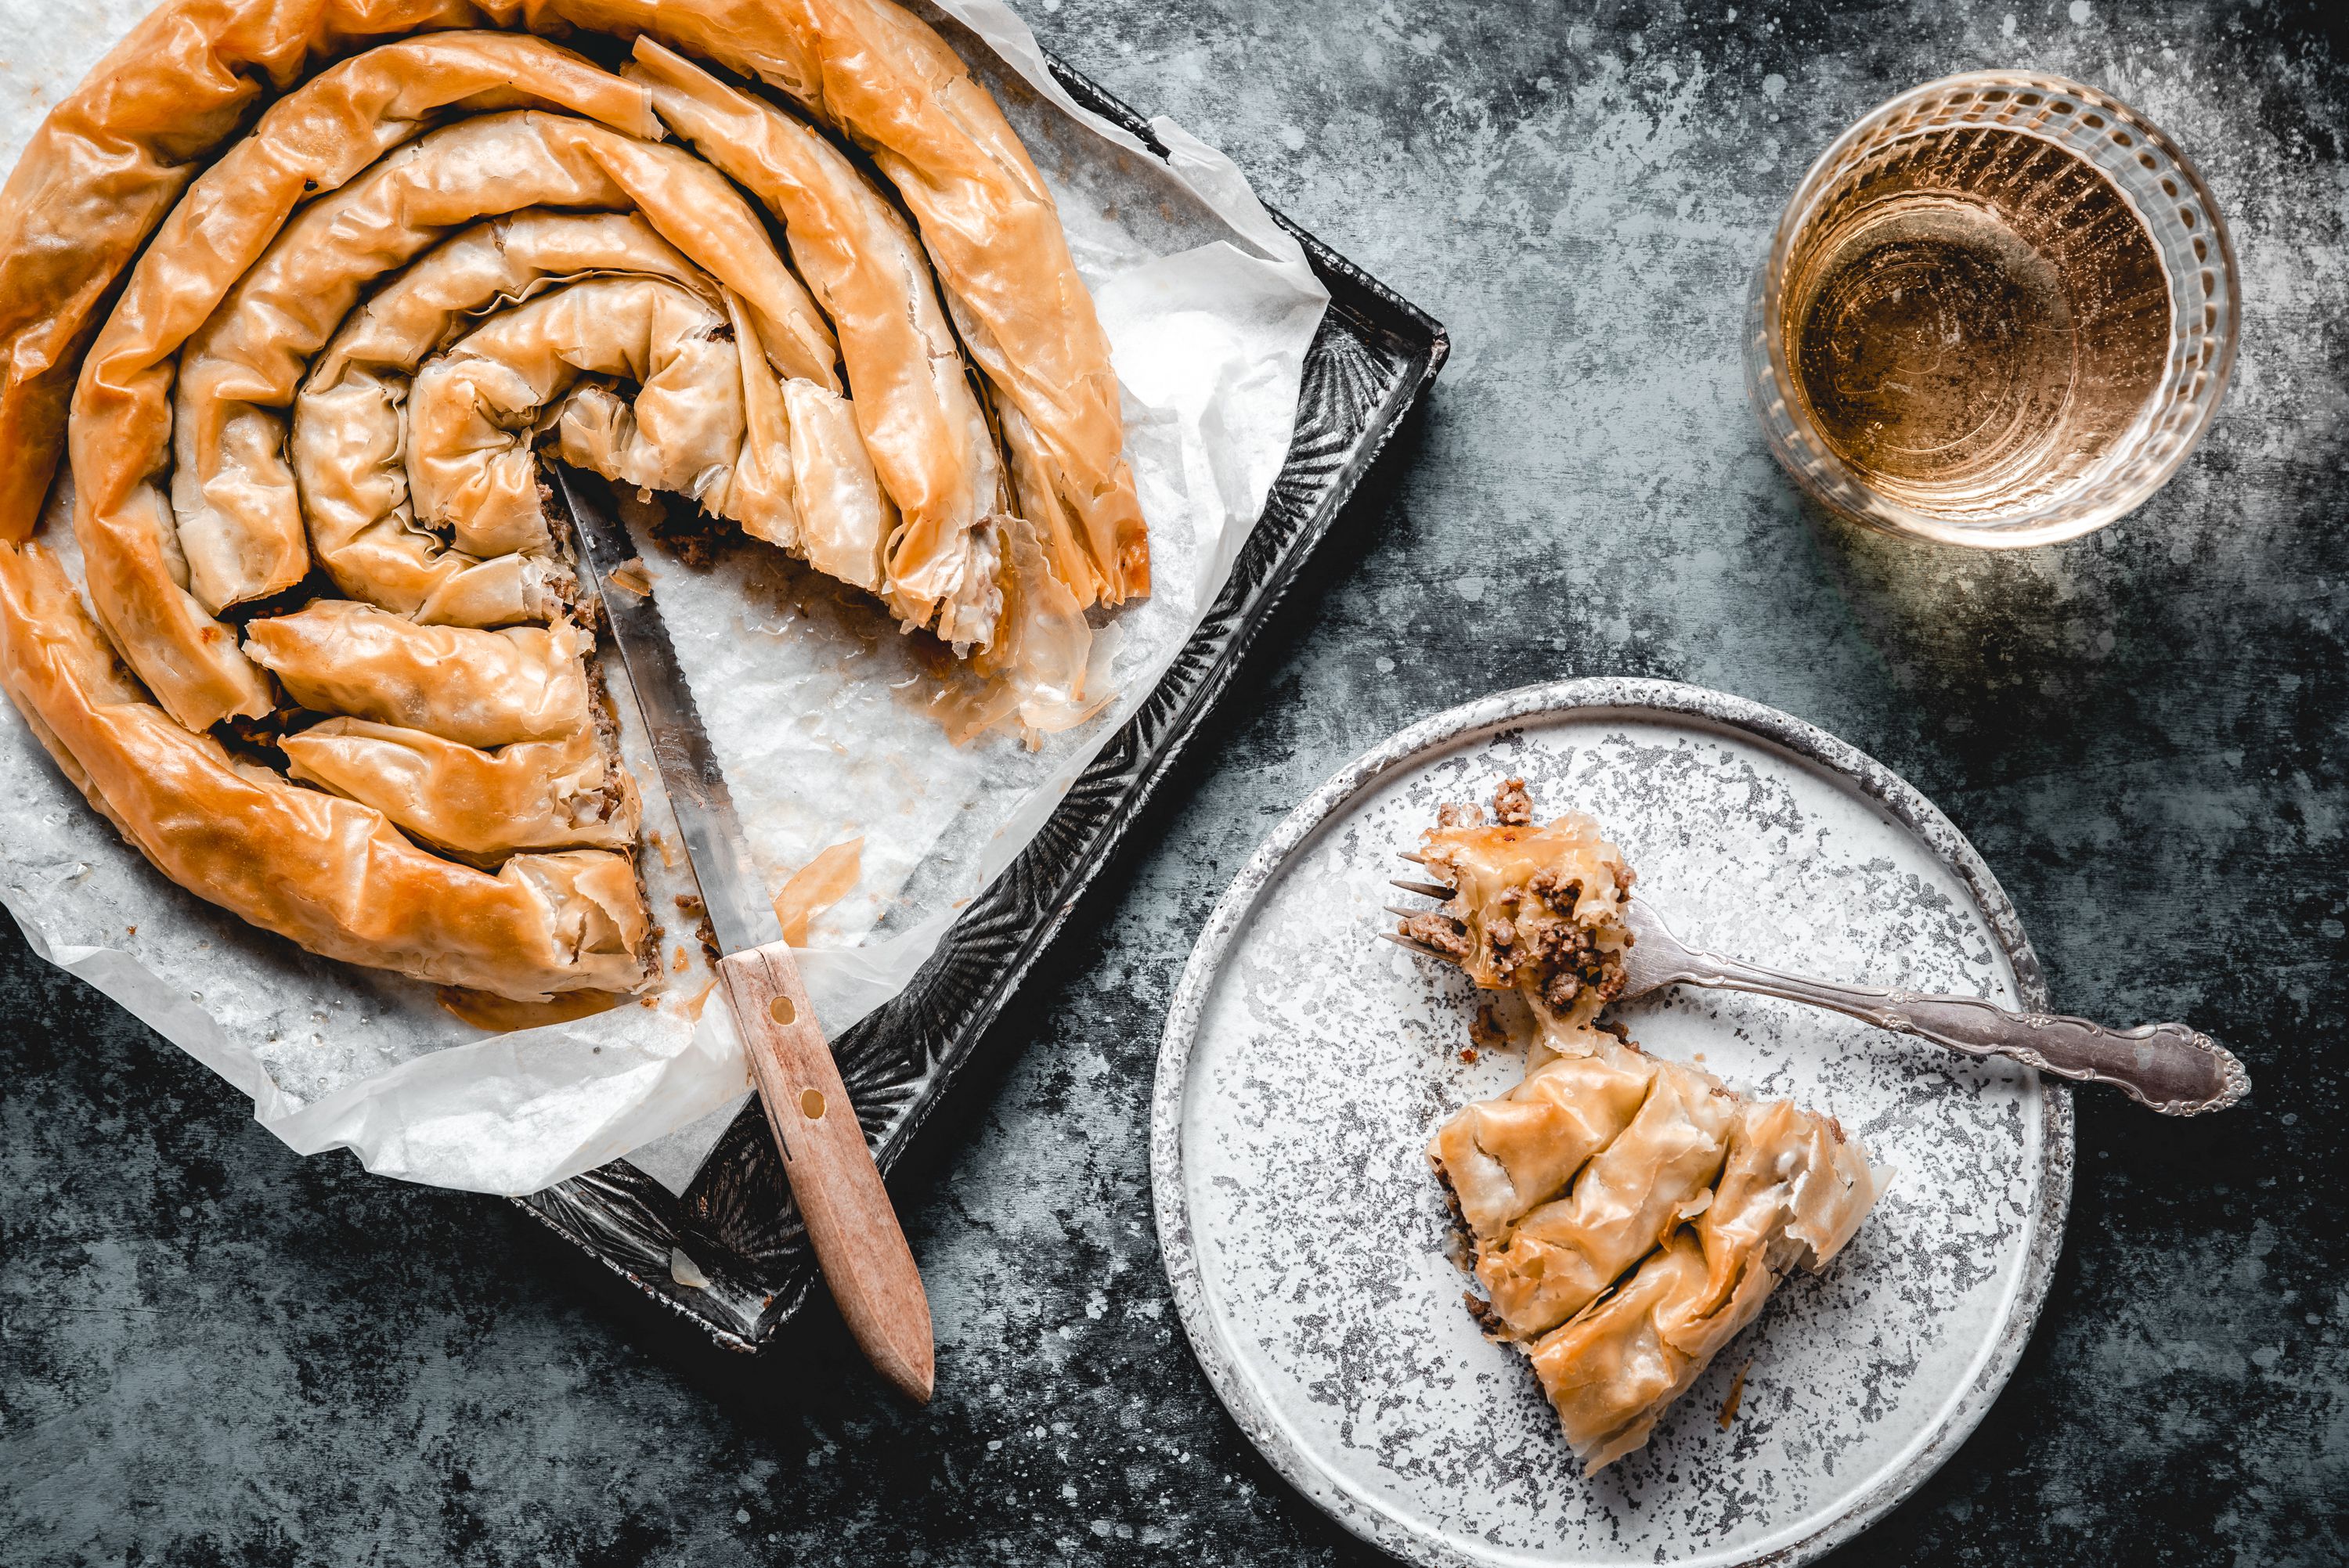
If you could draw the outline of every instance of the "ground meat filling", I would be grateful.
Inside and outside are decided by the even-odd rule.
[[[1455,961],[1464,959],[1472,949],[1469,940],[1458,920],[1439,912],[1432,912],[1410,917],[1402,923],[1402,935]]]
[[[1533,804],[1523,778],[1514,777],[1504,781],[1495,794],[1495,812],[1497,822],[1505,826],[1526,826],[1533,822]]]
[[[1468,968],[1481,984],[1526,992],[1556,1014],[1611,1003],[1626,985],[1616,947],[1600,942],[1615,907],[1637,878],[1608,845],[1604,861],[1593,861],[1586,841],[1559,849],[1581,875],[1544,864],[1524,872],[1521,858],[1552,833],[1573,833],[1570,818],[1547,828],[1536,826],[1534,801],[1523,778],[1511,777],[1499,785],[1490,816],[1473,803],[1446,802],[1438,809],[1439,825],[1421,862],[1447,886],[1479,890],[1456,895],[1444,909],[1406,916],[1398,934],[1431,953]],[[1489,867],[1481,883],[1463,881],[1463,859]],[[1594,865],[1603,881],[1598,890],[1585,887]],[[1495,872],[1510,853],[1521,857],[1516,868]],[[1492,884],[1496,873],[1506,881],[1496,892]]]

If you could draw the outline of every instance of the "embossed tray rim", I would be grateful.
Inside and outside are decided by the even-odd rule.
[[[979,995],[962,1006],[945,1036],[921,1043],[927,1060],[909,1098],[859,1102],[859,1113],[885,1176],[905,1158],[965,1068],[982,1037],[1124,840],[1136,816],[1221,698],[1257,636],[1346,506],[1359,483],[1432,386],[1450,350],[1442,325],[1268,204],[1268,214],[1299,242],[1311,266],[1331,292],[1330,321],[1344,320],[1354,337],[1405,348],[1416,372],[1390,389],[1339,458],[1331,485],[1253,583],[1241,583],[1247,548],[1217,603],[1239,590],[1244,606],[1158,736],[1132,785],[1090,836],[1084,854],[1055,883],[1052,906],[995,965]],[[759,1279],[724,1278],[700,1289],[681,1289],[667,1273],[667,1255],[650,1243],[688,1240],[697,1197],[729,1144],[768,1148],[756,1099],[746,1106],[682,1202],[622,1161],[546,1191],[511,1201],[647,1299],[701,1327],[720,1347],[755,1354],[804,1305],[813,1272],[808,1267],[754,1304]],[[1042,849],[1041,837],[970,906],[905,994],[834,1042],[847,1068],[852,1047],[886,1028],[893,1010],[916,996],[955,955],[958,934],[985,917],[1000,890],[1020,876]],[[1168,155],[1142,115],[1048,49],[1043,55],[1055,77],[1081,105],[1126,129],[1161,159]],[[707,1240],[696,1240],[691,1257],[709,1274],[736,1260],[706,1256]],[[1190,649],[1158,688],[1174,688]],[[1127,726],[1139,734],[1151,704]]]
[[[2035,1010],[2050,1008],[2046,979],[2012,903],[1970,841],[1923,794],[1877,759],[1807,722],[1757,702],[1701,686],[1650,677],[1573,678],[1517,688],[1452,708],[1413,724],[1351,761],[1299,804],[1244,864],[1211,913],[1176,987],[1161,1046],[1152,1103],[1152,1185],[1162,1256],[1186,1336],[1207,1378],[1244,1433],[1285,1480],[1355,1535],[1406,1561],[1433,1568],[1487,1568],[1350,1494],[1289,1442],[1216,1335],[1185,1202],[1182,1131],[1185,1092],[1204,1008],[1231,946],[1278,872],[1338,813],[1391,773],[1510,723],[1576,716],[1667,717],[1733,733],[1845,779],[1915,836],[1966,885],[2012,966],[2021,1000]],[[1778,1549],[1736,1560],[1737,1568],[1795,1568],[1851,1540],[1909,1496],[1953,1455],[1982,1421],[2018,1364],[2051,1286],[2069,1205],[2075,1153],[2074,1113],[2068,1085],[2043,1078],[2041,1193],[2030,1250],[1992,1353],[1933,1433],[1908,1459],[1809,1535]]]

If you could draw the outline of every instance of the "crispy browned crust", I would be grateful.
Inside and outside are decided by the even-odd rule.
[[[163,477],[171,468],[174,423],[171,399],[181,353],[274,239],[305,195],[343,186],[443,110],[489,98],[555,104],[648,129],[655,125],[643,95],[574,54],[534,38],[469,33],[395,43],[335,67],[272,106],[254,129],[198,178],[193,192],[167,218],[93,346],[72,402],[75,521],[93,607],[122,653],[167,710],[192,729],[268,710],[267,683],[203,603],[203,558],[182,554]],[[305,552],[296,527],[288,529],[265,593],[291,586],[286,558]]]
[[[647,32],[667,46],[773,86],[863,148],[913,212],[962,340],[1001,397],[1033,428],[1035,457],[1066,508],[1098,582],[1098,596],[1113,604],[1150,592],[1148,536],[1123,448],[1122,416],[1105,335],[1070,253],[1056,207],[1030,155],[997,106],[934,28],[889,0],[526,0],[523,10],[534,27],[554,18],[625,36]]]
[[[657,109],[674,130],[752,193],[781,222],[797,267],[831,316],[855,397],[854,412],[867,451],[904,522],[889,543],[889,573],[908,623],[924,626],[936,619],[937,594],[924,591],[971,547],[970,536],[994,516],[1002,477],[929,265],[903,217],[841,151],[802,122],[712,77],[651,39],[640,39],[627,76],[649,87]]]
[[[188,733],[153,706],[119,668],[53,558],[36,545],[0,546],[0,667],[10,695],[77,783],[133,844],[172,880],[246,920],[326,956],[400,970],[421,978],[525,1000],[573,990],[629,991],[644,980],[644,916],[628,858],[595,851],[513,857],[495,877],[429,854],[409,842],[376,810],[237,763],[214,739]]]
[[[0,469],[0,540],[29,538],[63,448],[67,406],[83,356],[98,325],[98,313],[146,241],[214,150],[238,130],[257,100],[290,86],[323,62],[371,44],[424,30],[490,25],[495,19],[464,0],[294,0],[243,5],[179,1],[150,12],[45,119],[0,191],[0,446],[11,458]]]
[[[165,0],[48,116],[0,195],[0,543],[28,541],[62,446],[73,385],[78,524],[97,624],[38,552],[8,556],[0,680],[68,776],[162,869],[202,895],[327,954],[511,996],[634,985],[646,919],[626,860],[585,851],[516,857],[496,878],[424,854],[366,806],[295,786],[230,751],[209,732],[228,726],[252,758],[269,758],[282,723],[280,693],[223,614],[276,621],[310,578],[297,514],[263,500],[271,474],[245,485],[233,462],[274,448],[266,434],[291,388],[239,381],[280,345],[222,305],[290,223],[449,114],[553,105],[645,167],[685,154],[642,139],[660,133],[643,88],[526,33],[645,33],[780,88],[858,143],[902,190],[929,245],[959,336],[1032,437],[1020,449],[1049,557],[1009,518],[987,519],[988,549],[1049,561],[1069,592],[998,590],[996,565],[974,575],[976,591],[1024,603],[1031,645],[1066,651],[1036,631],[1083,629],[1082,603],[1147,592],[1149,554],[1123,444],[1107,345],[1040,178],[999,111],[931,28],[885,0]],[[769,330],[793,315],[721,268],[794,392],[835,389],[831,334],[810,308],[799,334]],[[260,287],[254,316],[299,322],[294,362],[348,302],[291,275]],[[212,379],[190,376],[196,525],[177,532],[171,492],[173,381],[186,351]],[[572,795],[592,828],[623,820],[624,790]],[[374,710],[315,671],[318,700],[357,714]],[[533,616],[563,587],[559,572],[527,585]],[[492,732],[450,722],[443,738],[492,745]],[[437,907],[451,928],[437,944],[423,926]],[[1041,695],[1019,705],[1023,722],[1046,722]],[[834,395],[835,425],[855,439],[852,413]],[[98,314],[120,286],[122,303],[101,334]],[[697,197],[687,228],[718,222]],[[115,665],[118,653],[139,668],[143,691]],[[227,457],[220,431],[248,433]]]

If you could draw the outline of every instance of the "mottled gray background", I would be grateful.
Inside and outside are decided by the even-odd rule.
[[[2335,1191],[2344,1152],[2344,640],[2349,638],[2344,300],[2349,71],[2318,6],[1716,4],[1702,8],[1031,0],[1038,32],[1117,92],[1228,149],[1269,199],[1450,325],[1454,364],[1142,834],[1143,841],[995,1035],[999,1071],[901,1197],[937,1307],[942,1384],[927,1412],[888,1405],[821,1315],[757,1365],[721,1356],[643,1312],[510,1206],[377,1181],[338,1155],[301,1163],[254,1126],[235,1092],[7,939],[0,965],[0,1561],[168,1563],[1358,1563],[1368,1555],[1271,1478],[1214,1402],[1175,1326],[1149,1223],[1144,1108],[1165,997],[1212,898],[1268,824],[1342,760],[1412,718],[1490,690],[1564,674],[1657,674],[1721,686],[1812,718],[1900,769],[1970,832],[2019,903],[2064,1007],[2119,1021],[2181,1016],[2230,1039],[2260,1084],[2247,1109],[2178,1125],[2087,1095],[2070,1241],[2041,1329],[2008,1393],[1959,1458],[1842,1562],[2326,1564],[2349,1554],[2349,1284]],[[1851,536],[1796,507],[1742,406],[1735,352],[1745,274],[1800,168],[1848,119],[1919,78],[1992,64],[2052,67],[2117,91],[2195,155],[2236,228],[2247,306],[2241,365],[2213,435],[2176,483],[2135,519],[2075,546],[1978,559]]]

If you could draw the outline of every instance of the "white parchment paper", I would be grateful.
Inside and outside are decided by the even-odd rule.
[[[826,1029],[837,1033],[903,989],[962,907],[1030,841],[1076,776],[1157,681],[1214,597],[1262,506],[1289,443],[1304,356],[1328,301],[1295,242],[1272,223],[1234,165],[1166,119],[1153,122],[1170,163],[1079,108],[1053,84],[1027,26],[996,0],[948,0],[926,11],[993,91],[1051,186],[1114,351],[1133,472],[1152,532],[1154,593],[1109,618],[1102,650],[1119,698],[1092,721],[1030,748],[1002,732],[957,748],[924,707],[939,677],[877,613],[774,552],[744,542],[689,566],[646,538],[643,556],[771,891],[831,845],[862,841],[856,891],[815,923],[802,965]],[[373,1171],[434,1185],[501,1193],[530,1192],[624,1155],[681,1191],[748,1090],[747,1067],[723,1006],[703,1006],[712,977],[674,900],[690,889],[681,868],[646,855],[656,920],[667,924],[663,986],[643,1002],[569,1024],[492,1036],[456,1020],[419,984],[313,957],[208,905],[157,873],[79,799],[11,710],[0,718],[0,896],[42,955],[81,976],[254,1098],[257,1119],[301,1153],[348,1147]],[[0,67],[0,141],[11,163],[42,116],[145,7],[107,0],[63,16],[46,0],[0,0],[0,18],[25,45]],[[667,830],[667,804],[637,725],[623,702],[624,748],[647,796],[647,828]],[[72,561],[66,496],[53,497],[41,537]]]

